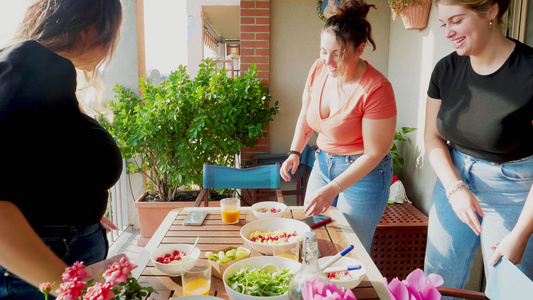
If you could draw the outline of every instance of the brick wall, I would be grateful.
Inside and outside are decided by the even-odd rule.
[[[251,64],[256,64],[258,71],[258,76],[264,85],[269,86],[270,78],[270,0],[241,0],[240,5],[240,29],[241,33],[240,37],[241,41],[241,72],[247,71]],[[269,140],[268,133],[269,129],[267,125],[264,129],[267,134],[267,138],[262,138],[254,148],[243,148],[241,152],[241,158],[243,163],[249,162],[249,160],[253,154],[265,153],[269,153]]]

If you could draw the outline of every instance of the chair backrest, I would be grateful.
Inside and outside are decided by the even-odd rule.
[[[280,187],[280,164],[264,165],[250,168],[240,169],[229,167],[204,164],[203,169],[203,180],[204,188],[224,188],[247,189],[256,189],[269,188],[276,189]]]
[[[501,261],[495,265],[488,278],[485,293],[490,300],[509,299],[518,300],[533,299],[533,282],[515,265],[506,258],[502,257]]]

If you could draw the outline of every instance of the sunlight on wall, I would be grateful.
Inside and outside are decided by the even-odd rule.
[[[11,38],[13,33],[16,29],[22,19],[25,9],[29,2],[28,0],[21,0],[17,1],[9,0],[0,0],[0,47],[9,42]]]
[[[146,60],[146,69],[149,74],[154,69],[159,70],[161,76],[169,75],[170,71],[176,70],[180,64],[187,65],[187,24],[186,1],[166,0],[160,0],[158,1],[144,1],[145,44]]]

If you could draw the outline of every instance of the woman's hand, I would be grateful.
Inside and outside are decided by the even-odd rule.
[[[288,156],[288,157],[283,163],[280,169],[280,174],[283,179],[288,183],[291,179],[291,174],[295,174],[298,169],[299,163],[300,163],[299,156],[295,154],[292,154]]]
[[[481,225],[477,216],[478,215],[484,218],[484,214],[481,208],[477,199],[466,187],[462,187],[450,196],[449,202],[459,219],[473,230],[475,234],[479,236],[481,231]]]
[[[330,184],[328,184],[315,191],[304,203],[304,211],[307,216],[313,216],[325,212],[331,205],[334,199],[339,193],[338,187],[334,187]]]
[[[116,230],[117,228],[117,226],[110,220],[104,216],[103,216],[101,220],[102,225],[103,225],[108,232],[110,232],[112,230]]]
[[[512,231],[500,242],[490,248],[495,251],[492,257],[489,262],[491,266],[495,265],[500,259],[503,255],[504,256],[515,265],[521,263],[524,252],[528,242],[528,238],[523,238],[521,237],[513,231]]]

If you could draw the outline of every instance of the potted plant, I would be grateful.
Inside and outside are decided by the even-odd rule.
[[[417,128],[406,127],[402,127],[401,132],[397,131],[395,133],[393,142],[390,149],[391,154],[393,162],[393,167],[399,168],[403,168],[404,166],[404,158],[401,154],[397,152],[400,144],[405,141],[405,135],[409,133],[417,130]]]
[[[388,0],[389,5],[392,11],[393,19],[400,15],[405,28],[409,30],[422,29],[427,26],[432,0]]]
[[[154,195],[156,202],[165,207],[149,230],[143,230],[143,225],[140,219],[141,233],[143,237],[151,236],[172,206],[171,202],[179,192],[181,187],[202,186],[202,169],[205,162],[212,164],[234,166],[235,158],[243,147],[254,147],[259,139],[267,134],[262,130],[279,111],[277,102],[272,106],[270,93],[257,77],[257,69],[254,64],[241,77],[229,78],[224,70],[215,71],[213,60],[205,60],[200,66],[199,74],[193,79],[187,74],[186,67],[181,66],[170,74],[168,78],[156,84],[152,84],[146,79],[140,78],[141,97],[136,97],[131,90],[119,85],[115,88],[116,100],[109,103],[114,113],[113,123],[103,122],[114,137],[124,157],[128,162],[128,172],[141,172],[147,179],[147,190]],[[138,209],[142,201],[137,200],[136,205]],[[191,202],[184,206],[193,206]]]

